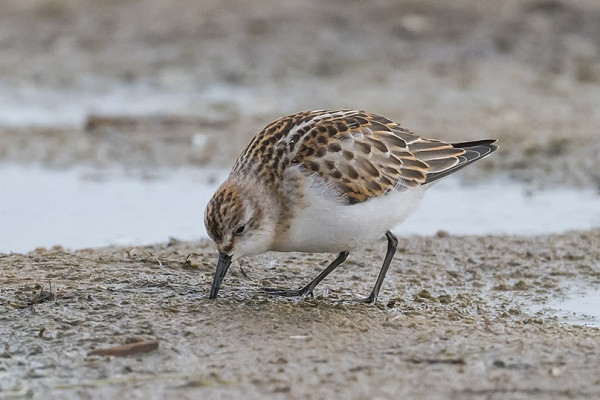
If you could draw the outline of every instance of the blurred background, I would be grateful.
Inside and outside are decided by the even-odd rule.
[[[533,233],[600,226],[600,78],[600,3],[594,0],[431,0],[409,1],[293,0],[289,1],[143,0],[3,0],[0,15],[0,186],[0,251],[23,251],[39,245],[81,246],[166,240],[170,235],[194,240],[204,236],[202,217],[205,202],[249,139],[271,120],[300,110],[330,108],[358,108],[385,115],[423,136],[457,141],[491,137],[500,139],[500,151],[456,177],[463,184],[494,186],[476,193],[489,193],[490,202],[481,204],[482,211],[507,204],[503,197],[528,207],[516,212],[503,229],[486,220],[476,220],[474,225],[488,224],[489,230],[462,229],[455,220],[441,227],[455,233]],[[422,216],[434,222],[466,201],[460,197],[445,201],[457,184],[440,185],[436,215]],[[551,220],[575,221],[571,225],[534,229]],[[82,242],[76,240],[94,232],[100,236]],[[524,217],[545,205],[545,209],[524,222]],[[406,232],[429,233],[433,228],[422,231],[415,228]]]

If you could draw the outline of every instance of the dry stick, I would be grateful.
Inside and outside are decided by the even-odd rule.
[[[124,356],[141,353],[149,352],[154,350],[158,348],[158,340],[151,340],[145,341],[137,342],[115,347],[104,349],[98,349],[88,352],[88,356],[96,355],[105,356]]]

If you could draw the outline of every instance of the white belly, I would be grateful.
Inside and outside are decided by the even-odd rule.
[[[333,195],[308,184],[305,194],[306,207],[296,213],[288,231],[284,232],[274,245],[272,250],[279,251],[324,252],[338,252],[352,249],[372,242],[383,237],[385,232],[403,221],[415,210],[424,193],[425,188],[410,189],[402,191],[394,191],[380,198],[371,199],[365,202],[352,205],[342,205]]]

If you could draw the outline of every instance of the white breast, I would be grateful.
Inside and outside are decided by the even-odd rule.
[[[306,206],[296,212],[289,229],[280,236],[271,250],[280,251],[322,252],[338,252],[352,249],[372,242],[383,237],[386,231],[405,220],[411,213],[415,211],[425,189],[421,187],[399,191],[393,191],[380,198],[371,199],[365,202],[352,205],[345,205],[340,202],[338,194],[320,184],[313,182],[305,184],[304,197]]]

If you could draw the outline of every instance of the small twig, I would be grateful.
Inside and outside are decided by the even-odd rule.
[[[148,253],[152,258],[153,260],[157,261],[160,267],[163,267],[163,265],[161,261],[159,260],[158,256],[155,256],[152,252],[148,251]]]
[[[202,256],[202,254],[194,252],[190,253],[187,256],[185,261],[189,261],[190,257],[193,255],[198,256]]]
[[[221,385],[232,386],[237,383],[217,378],[203,380],[203,378],[184,374],[157,374],[159,375],[143,376],[136,376],[124,378],[113,378],[82,382],[71,384],[56,385],[56,388],[61,389],[75,389],[83,387],[98,387],[106,385],[111,385],[127,383],[131,383],[161,380],[189,380],[190,386],[197,386],[196,382],[202,382],[201,386],[216,385]]]
[[[96,355],[103,356],[125,356],[134,354],[150,352],[158,348],[159,340],[150,340],[148,341],[144,341],[127,344],[110,348],[102,349],[98,349],[88,352],[88,356]]]
[[[411,358],[406,361],[417,364],[425,363],[428,364],[447,364],[460,365],[464,365],[465,363],[464,359],[460,358],[456,359],[423,359]]]

